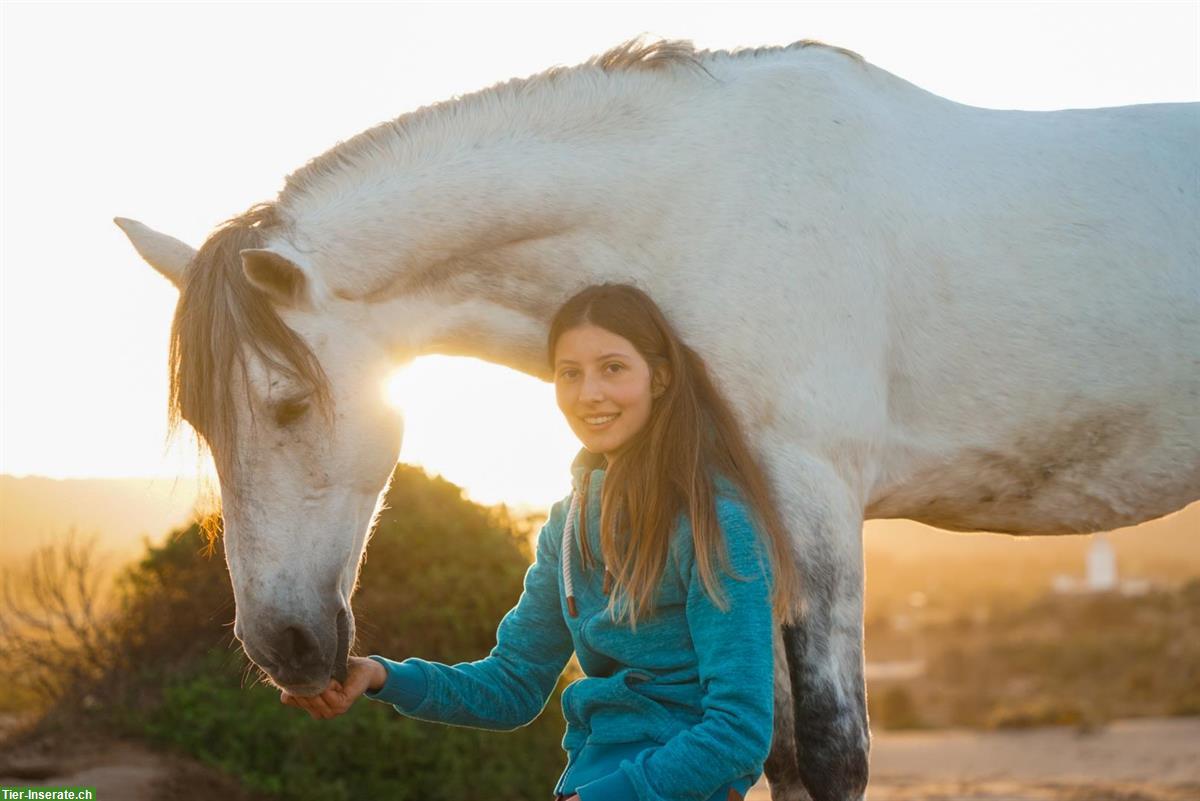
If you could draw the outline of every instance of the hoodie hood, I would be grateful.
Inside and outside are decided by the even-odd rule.
[[[582,492],[585,478],[589,473],[593,474],[597,472],[603,474],[608,465],[607,457],[603,454],[591,452],[582,447],[575,457],[570,468],[572,480],[572,490],[577,493]],[[593,482],[602,477],[593,475],[591,477]]]

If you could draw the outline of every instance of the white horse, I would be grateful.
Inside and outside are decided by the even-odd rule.
[[[342,143],[292,174],[278,198],[229,221],[198,250],[128,219],[117,219],[141,255],[182,289],[172,333],[172,408],[204,436],[218,465],[239,638],[249,656],[289,692],[314,693],[342,666],[353,631],[350,600],[377,504],[399,454],[402,424],[384,402],[378,385],[397,363],[428,353],[473,355],[550,381],[544,341],[550,316],[567,297],[591,282],[628,281],[646,289],[708,365],[741,416],[776,491],[806,582],[801,626],[778,631],[776,737],[765,771],[776,799],[855,799],[865,791],[869,739],[863,679],[861,526],[865,518],[910,518],[948,529],[1050,535],[1111,529],[1163,516],[1200,496],[1200,109],[1193,103],[1042,112],[984,110],[935,97],[841,49],[805,41],[780,49],[695,53],[688,42],[627,43],[578,67],[554,70],[401,116]]]

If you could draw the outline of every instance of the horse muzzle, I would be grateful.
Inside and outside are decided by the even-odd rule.
[[[308,624],[295,619],[284,619],[266,627],[266,631],[256,637],[252,626],[246,627],[248,633],[242,643],[247,656],[282,688],[296,695],[313,695],[325,689],[331,678],[344,682],[347,675],[347,661],[354,633],[353,618],[349,610],[341,608],[329,623],[318,625]]]

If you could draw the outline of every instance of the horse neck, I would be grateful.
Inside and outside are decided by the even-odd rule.
[[[366,304],[373,324],[394,349],[410,354],[435,353],[475,356],[546,378],[544,335],[551,317],[564,300],[585,285],[605,281],[628,281],[654,293],[679,282],[678,269],[661,254],[678,252],[657,240],[656,225],[670,213],[680,213],[682,176],[703,160],[701,127],[662,112],[664,96],[675,86],[694,93],[700,82],[632,74],[601,96],[558,102],[558,120],[534,119],[506,126],[493,119],[455,121],[457,129],[439,131],[429,122],[421,135],[441,139],[435,148],[411,146],[403,153],[380,150],[370,166],[359,165],[337,180],[327,181],[284,211],[291,221],[291,240],[301,252],[314,254],[312,265],[334,296]],[[511,117],[513,109],[476,107],[475,115],[501,113]],[[473,138],[461,129],[475,124],[480,130]]]

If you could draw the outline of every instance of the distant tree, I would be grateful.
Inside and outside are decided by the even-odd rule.
[[[113,639],[104,604],[108,576],[94,538],[83,539],[71,528],[59,542],[38,548],[16,569],[10,565],[0,577],[0,641],[3,645],[3,679],[10,697],[42,709],[66,695],[70,688],[92,685],[114,667]]]

